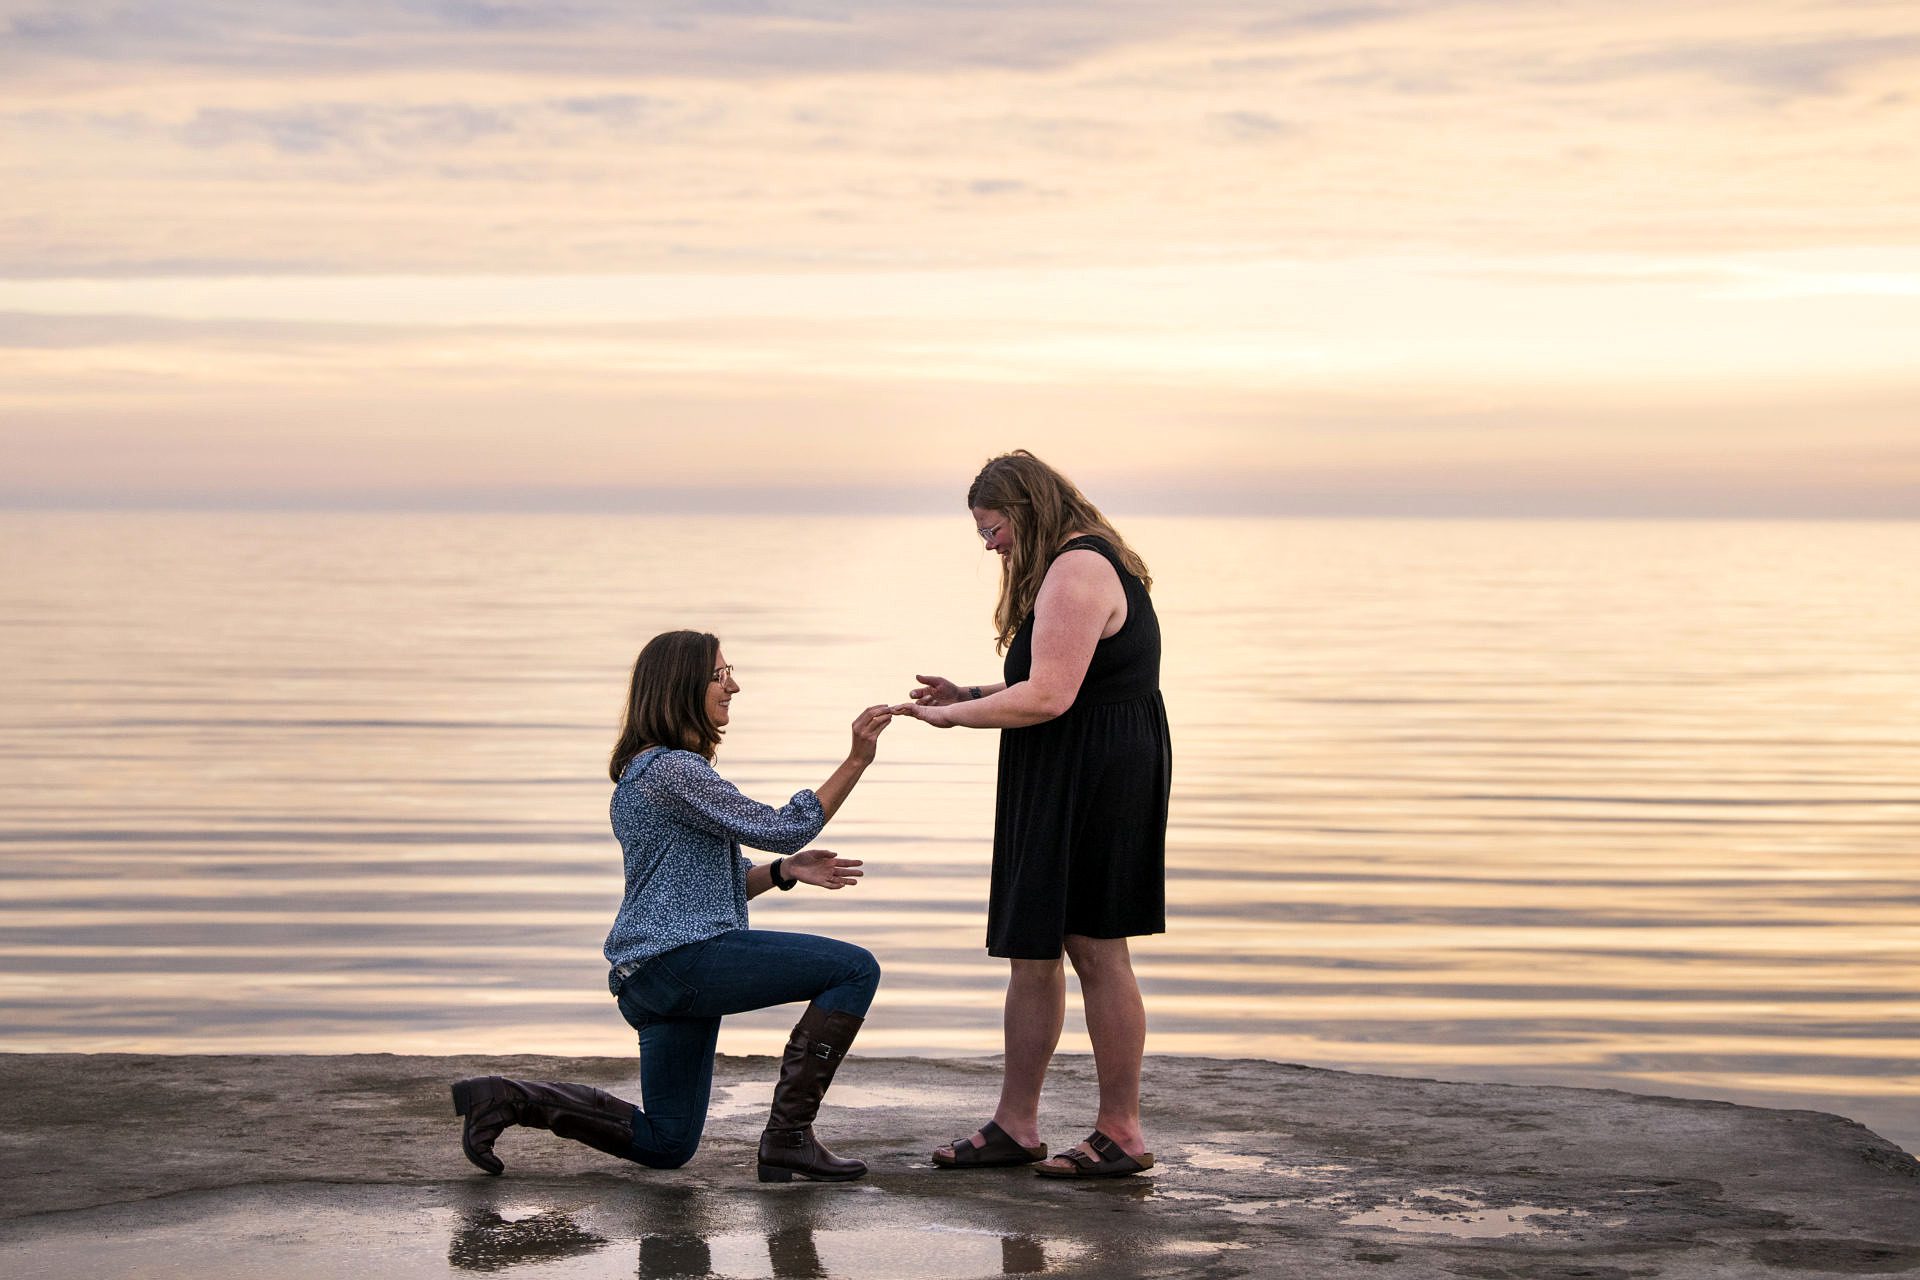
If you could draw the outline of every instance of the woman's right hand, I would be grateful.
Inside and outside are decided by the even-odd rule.
[[[835,851],[821,848],[811,848],[782,859],[783,873],[793,879],[831,890],[854,885],[863,874],[861,860],[840,857]]]
[[[960,691],[958,686],[943,677],[935,676],[916,675],[915,679],[921,681],[921,686],[911,690],[910,699],[919,705],[933,707],[950,705],[960,700]]]
[[[862,765],[871,764],[875,758],[878,736],[890,723],[892,712],[886,704],[868,707],[858,714],[852,724],[852,747],[848,758]]]

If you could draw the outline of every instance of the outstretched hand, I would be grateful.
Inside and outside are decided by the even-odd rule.
[[[868,765],[874,760],[877,747],[877,738],[890,722],[894,710],[885,705],[876,705],[865,708],[854,720],[852,726],[852,746],[849,757]]]
[[[812,848],[786,857],[781,864],[783,873],[792,878],[830,890],[854,885],[863,874],[861,860],[841,858],[835,851],[823,848]]]
[[[910,700],[917,705],[936,707],[949,705],[960,700],[960,689],[955,683],[940,676],[915,675],[915,679],[922,683],[910,692]]]
[[[954,727],[954,722],[946,704],[929,704],[909,702],[887,708],[892,715],[917,719],[938,728]]]

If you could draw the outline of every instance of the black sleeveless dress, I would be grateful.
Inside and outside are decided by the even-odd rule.
[[[1146,589],[1102,537],[1074,538],[1062,550],[1096,550],[1112,564],[1126,592],[1127,618],[1120,630],[1099,642],[1074,704],[1065,714],[1039,725],[1001,730],[987,946],[993,956],[1041,959],[1060,957],[1066,933],[1108,939],[1164,932],[1164,857],[1171,774],[1170,732],[1158,681],[1161,649],[1159,624]],[[1003,676],[1010,686],[1031,676],[1033,619],[1027,617],[1006,652]]]

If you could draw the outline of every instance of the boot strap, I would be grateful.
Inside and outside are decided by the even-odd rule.
[[[803,1148],[814,1142],[810,1124],[799,1128],[785,1129],[766,1129],[763,1133],[763,1141],[777,1147],[782,1146],[796,1149]]]

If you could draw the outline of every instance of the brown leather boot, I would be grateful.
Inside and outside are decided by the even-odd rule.
[[[470,1161],[490,1174],[502,1174],[505,1166],[493,1152],[493,1143],[504,1129],[517,1124],[546,1130],[619,1157],[631,1156],[633,1104],[596,1088],[580,1084],[532,1082],[490,1076],[461,1080],[451,1087],[456,1114],[465,1117],[461,1147]]]
[[[761,1182],[789,1182],[795,1177],[817,1181],[847,1181],[864,1176],[868,1167],[860,1160],[839,1158],[814,1136],[811,1126],[826,1091],[864,1020],[844,1012],[829,1012],[810,1004],[793,1030],[785,1051],[768,1124],[759,1144],[758,1177]]]

